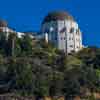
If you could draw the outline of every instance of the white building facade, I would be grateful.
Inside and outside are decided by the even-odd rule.
[[[44,34],[46,41],[51,43],[60,50],[61,50],[67,53],[76,52],[82,49],[82,35],[79,28],[77,22],[72,18],[74,17],[68,16],[70,15],[65,12],[51,12],[45,19],[42,25],[42,33]]]
[[[6,33],[7,40],[9,35],[9,34],[14,33],[16,34],[18,38],[22,38],[26,33],[22,32],[18,32],[8,27],[8,23],[4,20],[0,20],[0,33]],[[31,34],[28,35],[32,38],[34,38],[36,37]],[[27,34],[28,34],[28,33],[27,32]]]

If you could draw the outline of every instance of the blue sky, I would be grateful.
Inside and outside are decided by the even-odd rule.
[[[17,30],[18,31],[28,31],[30,30],[37,31],[40,29],[42,20],[46,16],[48,12],[55,10],[63,10],[67,11],[75,18],[79,25],[81,29],[83,36],[83,41],[84,45],[96,46],[100,47],[100,12],[100,0],[0,0],[0,18],[7,20],[9,24],[9,26]]]

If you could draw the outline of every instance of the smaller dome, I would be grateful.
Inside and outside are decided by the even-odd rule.
[[[6,21],[5,20],[1,20],[0,18],[0,27],[7,27],[8,25]]]

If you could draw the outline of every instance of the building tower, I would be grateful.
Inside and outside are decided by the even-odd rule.
[[[49,13],[49,14],[45,17],[43,22],[42,25],[41,29],[42,33],[45,37],[46,41],[51,43],[56,47],[61,50],[62,50],[67,53],[75,52],[79,51],[82,47],[82,36],[79,28],[77,22],[73,19],[74,18],[67,13],[68,12],[62,11],[57,11]]]
[[[6,33],[6,35],[7,39],[9,34],[15,32],[13,30],[8,27],[8,23],[4,20],[0,19],[0,33]]]
[[[6,33],[6,38],[8,39],[9,34],[14,33],[20,38],[26,33],[19,32],[16,32],[16,31],[10,28],[9,27],[8,23],[4,20],[0,19],[0,33]]]

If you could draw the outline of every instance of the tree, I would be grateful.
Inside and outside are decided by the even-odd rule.
[[[24,63],[26,62],[20,63],[18,61],[16,71],[16,88],[20,91],[28,93],[26,94],[30,93],[28,94],[33,94],[34,83],[33,82],[33,75],[31,65],[28,63]]]
[[[30,37],[27,33],[26,35],[22,35],[24,36],[22,37],[20,42],[21,50],[22,54],[27,55],[31,55],[32,53],[33,48],[32,43],[32,38],[30,38]]]
[[[9,55],[13,57],[15,56],[15,51],[16,39],[16,33],[10,33],[8,37],[8,55]]]
[[[6,55],[6,48],[7,42],[6,37],[6,33],[2,32],[0,32],[0,52],[2,55]]]

